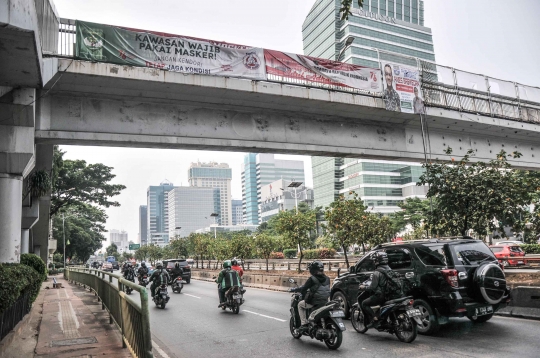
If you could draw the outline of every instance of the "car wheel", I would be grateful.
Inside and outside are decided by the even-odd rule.
[[[467,316],[467,318],[473,322],[478,323],[483,323],[488,321],[489,320],[493,317],[493,314],[488,314],[490,315],[476,316]],[[475,317],[477,318],[474,318]]]
[[[440,326],[437,316],[434,310],[428,302],[419,298],[414,301],[414,307],[420,310],[421,316],[419,317],[423,324],[417,324],[418,333],[426,335],[431,335],[435,333],[439,330]]]
[[[349,305],[345,296],[342,292],[338,291],[337,293],[336,291],[332,297],[332,300],[338,301],[340,304],[340,308],[344,311],[345,315],[345,318],[349,318],[350,314],[349,309]]]

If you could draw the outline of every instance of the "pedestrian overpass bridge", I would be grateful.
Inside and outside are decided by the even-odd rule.
[[[498,94],[492,90],[480,91],[457,78],[467,73],[451,70],[451,81],[425,80],[422,85],[427,111],[425,116],[387,111],[380,93],[346,91],[270,76],[266,81],[170,72],[154,68],[124,66],[75,60],[67,36],[73,36],[74,21],[59,18],[50,0],[0,0],[0,228],[0,262],[18,262],[20,253],[35,252],[47,261],[49,250],[54,251],[54,240],[49,240],[49,197],[28,198],[21,204],[23,186],[32,170],[51,170],[53,144],[193,149],[281,153],[385,159],[420,162],[429,159],[451,160],[444,152],[449,146],[458,158],[470,149],[476,151],[473,160],[491,160],[500,150],[520,152],[524,155],[511,161],[518,168],[540,169],[540,89],[484,77],[486,84],[495,84],[502,89]],[[449,69],[433,65],[436,72]]]

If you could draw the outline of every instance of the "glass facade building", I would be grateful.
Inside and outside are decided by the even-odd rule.
[[[147,190],[147,244],[155,243],[154,244],[164,245],[169,242],[168,211],[168,192],[172,190],[174,187],[172,183],[166,181],[157,186],[150,186]]]
[[[139,242],[142,246],[147,244],[148,232],[148,228],[147,209],[147,205],[140,205],[139,208]]]
[[[219,188],[221,197],[220,199],[221,205],[220,211],[215,211],[220,215],[217,219],[218,223],[222,225],[232,225],[232,217],[233,215],[231,203],[231,190],[232,170],[228,164],[212,162],[208,163],[191,163],[188,173],[188,180],[191,187]]]
[[[231,203],[232,203],[232,225],[239,225],[243,223],[243,209],[242,200],[237,200],[233,199]]]
[[[219,213],[221,207],[220,202],[221,197],[219,188],[181,187],[176,187],[168,193],[168,199],[169,237],[179,236],[185,237],[199,229],[206,227],[214,223],[214,217],[211,216],[212,213]]]
[[[261,154],[249,153],[244,158],[244,162],[242,166],[242,194],[244,221],[247,224],[256,225],[261,223],[260,207],[261,203],[261,187],[280,179],[285,179],[295,181],[305,182],[304,165],[303,161],[276,159],[273,154]]]
[[[380,68],[379,61],[388,61],[417,67],[416,57],[429,62],[435,62],[435,56],[431,29],[424,26],[424,2],[420,0],[364,0],[363,8],[359,8],[357,2],[353,1],[352,13],[347,20],[341,20],[339,12],[341,0],[317,0],[308,14],[303,24],[302,30],[304,54],[374,68]],[[397,204],[408,197],[425,197],[426,188],[415,185],[422,170],[421,166],[408,163],[321,157],[312,157],[313,180],[315,195],[314,206],[327,206],[342,194],[346,194],[352,190],[357,192],[367,205],[375,211],[386,213],[398,210]]]

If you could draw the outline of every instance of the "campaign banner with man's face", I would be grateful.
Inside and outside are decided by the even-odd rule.
[[[266,80],[263,49],[252,47],[164,33],[77,21],[75,58],[82,60],[113,63],[121,65],[141,66],[177,72],[234,77],[240,77],[258,80]]]
[[[381,62],[381,66],[383,71],[383,80],[384,88],[383,97],[385,104],[387,110],[409,113],[423,114],[425,112],[423,100],[421,94],[419,71],[416,67],[409,66],[387,62]]]
[[[267,74],[304,81],[308,84],[310,82],[340,87],[346,87],[376,92],[382,91],[379,69],[376,69],[355,65],[324,59],[264,49]]]

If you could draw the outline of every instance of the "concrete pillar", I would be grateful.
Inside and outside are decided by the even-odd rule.
[[[30,237],[30,230],[28,229],[22,229],[21,232],[21,254],[27,253],[31,252],[29,251]]]
[[[0,174],[0,263],[19,263],[21,250],[21,220],[22,208],[21,204],[22,192],[22,184],[23,180],[22,176],[11,175],[7,174]]]

